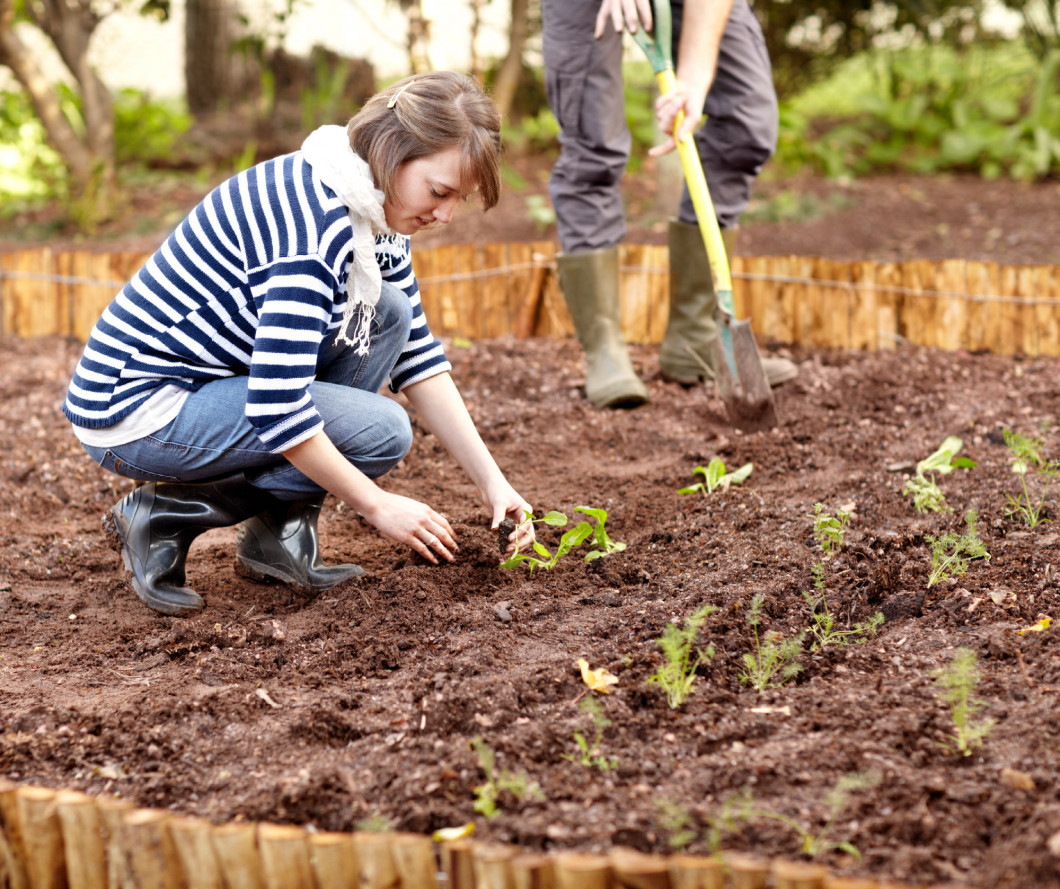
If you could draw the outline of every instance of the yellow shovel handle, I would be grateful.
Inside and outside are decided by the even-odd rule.
[[[700,230],[704,241],[716,291],[730,293],[732,289],[729,265],[715,211],[709,193],[705,177],[692,135],[687,134],[676,142],[685,178],[696,213]],[[661,94],[666,95],[676,90],[676,80],[672,68],[656,72],[656,78]],[[681,127],[684,115],[679,111],[674,124],[675,132]],[[733,308],[722,306],[731,314]]]

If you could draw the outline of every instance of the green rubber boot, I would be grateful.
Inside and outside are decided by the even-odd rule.
[[[659,362],[663,377],[687,386],[715,379],[715,354],[714,343],[718,335],[715,315],[717,300],[705,246],[698,226],[671,219],[668,232],[670,264],[670,304],[667,328],[659,350]],[[798,369],[794,363],[784,358],[765,356],[760,359],[767,380],[772,387],[797,377]],[[735,241],[735,229],[723,229],[722,233],[727,255],[731,257]]]
[[[586,393],[590,401],[598,407],[619,408],[633,408],[649,400],[647,389],[634,371],[620,327],[618,247],[556,255],[560,286],[586,358]]]

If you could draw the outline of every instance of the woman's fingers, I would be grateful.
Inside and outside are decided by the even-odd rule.
[[[416,551],[434,564],[438,563],[438,555],[448,561],[453,561],[459,549],[452,529],[445,517],[436,513],[413,532],[408,543]]]

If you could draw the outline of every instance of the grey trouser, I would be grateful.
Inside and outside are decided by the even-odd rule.
[[[615,247],[625,236],[625,223],[619,185],[631,151],[631,138],[626,124],[622,80],[622,38],[609,27],[600,41],[592,38],[600,0],[542,0],[544,59],[548,100],[560,126],[561,153],[551,173],[549,186],[561,245],[565,253]],[[703,109],[709,119],[694,135],[720,226],[734,226],[749,202],[752,183],[777,146],[778,111],[770,61],[761,28],[746,0],[735,0],[720,46],[718,69]],[[671,0],[674,27],[673,53],[676,58],[684,0]],[[679,219],[695,225],[696,215],[686,187],[682,194]]]

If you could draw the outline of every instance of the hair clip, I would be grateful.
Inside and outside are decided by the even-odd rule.
[[[387,104],[387,109],[391,109],[395,108],[398,100],[403,92],[404,92],[408,85],[403,86],[393,97]]]

